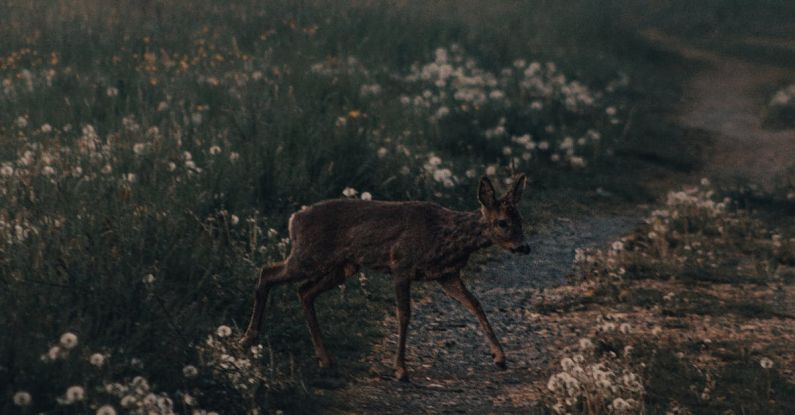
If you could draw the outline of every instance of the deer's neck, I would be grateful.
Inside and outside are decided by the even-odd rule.
[[[488,225],[483,219],[479,209],[478,211],[466,212],[455,211],[452,216],[449,228],[445,230],[443,251],[447,251],[447,254],[456,257],[462,256],[468,258],[470,254],[478,250],[492,245],[491,239],[487,235]]]

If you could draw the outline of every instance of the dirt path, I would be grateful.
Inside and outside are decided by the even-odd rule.
[[[706,130],[715,140],[707,155],[703,174],[712,178],[746,181],[768,189],[772,187],[774,180],[784,175],[795,163],[795,129],[783,130],[770,130],[763,128],[761,115],[762,105],[766,97],[761,96],[764,89],[775,86],[783,81],[793,81],[795,74],[791,69],[742,61],[690,46],[677,39],[655,31],[644,33],[648,39],[687,58],[707,63],[709,69],[701,71],[690,81],[685,96],[686,105],[678,119],[684,127]]]
[[[562,285],[570,272],[575,248],[602,244],[632,229],[638,218],[621,216],[583,218],[579,220],[557,219],[532,240],[533,252],[527,256],[516,256],[492,250],[486,262],[471,267],[466,276],[468,286],[479,298],[503,344],[508,360],[508,370],[500,371],[492,364],[488,347],[475,319],[462,307],[449,299],[433,283],[415,288],[407,359],[412,380],[410,384],[393,381],[391,366],[397,338],[390,328],[397,327],[394,317],[388,317],[385,323],[389,335],[366,357],[372,368],[370,377],[355,378],[343,389],[335,393],[341,402],[347,402],[347,408],[338,412],[350,413],[528,413],[540,399],[536,384],[549,376],[547,358],[555,354],[546,349],[563,346],[539,340],[538,332],[567,331],[562,327],[549,327],[534,316],[533,299],[543,295],[542,289]]]
[[[371,367],[370,376],[351,376],[346,386],[331,393],[346,406],[333,412],[342,413],[532,413],[538,406],[550,365],[547,360],[558,350],[582,334],[576,326],[550,322],[533,312],[545,289],[564,285],[564,276],[570,272],[575,248],[603,244],[630,231],[641,217],[609,216],[554,221],[534,239],[534,253],[526,257],[512,257],[498,252],[486,263],[473,266],[467,276],[467,283],[480,299],[505,349],[509,368],[501,372],[493,366],[485,340],[474,318],[431,284],[415,290],[413,297],[414,313],[409,337],[408,360],[412,383],[400,383],[392,379],[391,362],[397,338],[392,329],[398,325],[391,316],[384,323],[389,334],[366,358]],[[728,180],[738,179],[767,188],[795,162],[795,130],[773,131],[762,129],[760,89],[774,85],[790,74],[781,68],[749,63],[692,47],[658,32],[647,32],[648,39],[688,58],[706,62],[710,67],[695,75],[686,89],[686,103],[678,119],[683,127],[704,130],[715,138],[701,175]]]

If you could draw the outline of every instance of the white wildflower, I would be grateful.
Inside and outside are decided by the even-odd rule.
[[[221,338],[224,338],[230,335],[231,335],[232,331],[230,327],[225,325],[221,325],[217,328],[216,333],[216,335]]]
[[[587,163],[586,162],[584,158],[579,156],[572,156],[569,161],[572,167],[581,168],[585,167]]]
[[[154,283],[156,279],[156,278],[152,273],[148,273],[150,274],[146,274],[142,279],[142,282],[147,285],[150,285]]]
[[[198,375],[198,370],[195,366],[191,365],[187,365],[182,369],[183,375],[187,378],[192,378]]]
[[[764,357],[760,359],[760,366],[765,369],[769,369],[773,367],[774,364],[772,360],[766,357]]]
[[[202,114],[198,112],[194,112],[191,116],[191,120],[194,125],[199,125],[202,123],[203,119],[203,118]]]
[[[58,346],[52,346],[48,351],[47,355],[46,356],[47,360],[53,361],[58,359],[61,355],[61,348]]]
[[[190,406],[194,406],[198,403],[196,399],[196,398],[191,395],[187,393],[183,395],[183,401],[186,405]]]
[[[579,340],[579,348],[584,351],[589,350],[594,348],[594,345],[592,341],[588,338],[583,338]]]
[[[65,349],[69,350],[74,348],[78,343],[78,337],[74,333],[70,332],[65,332],[60,338],[60,343]]]
[[[357,195],[358,193],[358,191],[353,188],[349,187],[347,187],[343,189],[342,194],[347,197],[353,197]]]
[[[109,405],[104,405],[100,407],[96,410],[96,415],[116,415],[117,413],[113,406]]]
[[[85,392],[82,386],[76,385],[68,387],[64,396],[64,401],[66,404],[70,404],[81,401],[85,398]]]
[[[362,200],[372,200],[372,196],[370,192],[363,192],[360,197],[361,197]]]
[[[103,354],[99,353],[94,353],[89,357],[89,361],[91,365],[98,367],[102,367],[103,366],[105,361],[105,357]]]
[[[626,411],[630,409],[631,409],[631,405],[625,400],[622,398],[618,398],[614,399],[611,405],[615,411],[620,411],[618,412]]]
[[[32,398],[29,392],[23,391],[19,391],[14,394],[13,399],[14,404],[21,407],[27,406],[32,402]]]

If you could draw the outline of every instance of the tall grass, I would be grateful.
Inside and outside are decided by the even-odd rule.
[[[0,410],[11,411],[20,390],[33,396],[26,412],[93,412],[103,405],[145,412],[150,390],[162,411],[190,412],[191,408],[223,408],[232,412],[291,404],[283,397],[299,393],[311,353],[292,293],[278,292],[267,321],[267,353],[237,350],[228,337],[214,334],[218,325],[241,326],[246,318],[257,266],[285,255],[290,243],[283,237],[286,214],[307,203],[338,196],[349,187],[381,199],[434,199],[456,207],[474,207],[471,187],[479,174],[504,175],[512,166],[536,177],[586,176],[611,164],[613,150],[624,134],[636,68],[617,49],[642,47],[614,24],[615,3],[606,11],[585,1],[568,8],[546,2],[379,2],[247,1],[78,1],[28,2],[11,0],[0,6],[0,277]],[[336,320],[329,332],[332,346],[369,338],[371,326],[352,332],[348,323],[381,308],[380,280],[362,280],[328,301]],[[261,373],[248,365],[225,367],[224,354],[266,369]],[[83,386],[84,400],[65,399],[67,386]],[[80,340],[74,349],[58,342],[67,331]],[[106,356],[101,366],[88,362],[96,352]],[[185,376],[186,367],[197,366],[198,376]]]

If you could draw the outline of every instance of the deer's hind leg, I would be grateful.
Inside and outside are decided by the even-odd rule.
[[[406,382],[408,379],[408,373],[405,364],[405,353],[409,322],[411,317],[410,278],[403,278],[400,276],[396,276],[395,281],[395,285],[397,308],[398,328],[399,340],[395,360],[395,376],[397,380]]]
[[[304,310],[307,324],[320,368],[327,368],[331,366],[331,360],[324,346],[314,306],[314,303],[318,295],[335,287],[344,282],[346,277],[346,273],[344,269],[337,269],[319,279],[307,282],[300,287],[298,291],[298,295]]]
[[[262,321],[269,292],[273,286],[292,281],[299,280],[305,277],[305,274],[288,265],[290,264],[287,261],[270,265],[263,268],[258,279],[255,292],[255,301],[251,317],[245,333],[240,343],[245,346],[253,345],[258,339]]]

